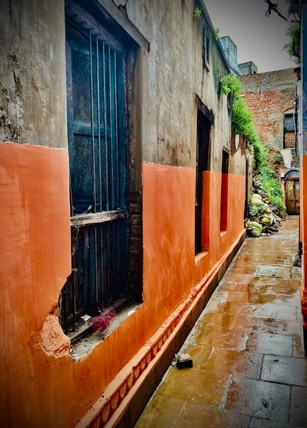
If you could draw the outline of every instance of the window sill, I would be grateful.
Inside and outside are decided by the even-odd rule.
[[[195,256],[195,264],[197,264],[199,262],[208,255],[208,250],[204,250],[204,251],[200,253]]]
[[[70,352],[73,359],[76,362],[90,353],[94,346],[101,342],[114,331],[117,329],[122,322],[139,309],[141,303],[130,302],[124,304],[111,321],[107,328],[102,331],[94,331],[92,325],[93,317],[85,321],[81,321],[78,323],[75,331],[68,334],[68,336],[71,340],[71,347]]]
[[[96,213],[80,214],[74,215],[76,216],[71,217],[71,226],[76,226],[74,227],[83,226],[89,224],[94,224],[112,221],[113,220],[127,218],[127,211],[123,209],[119,209],[117,210],[100,212]]]

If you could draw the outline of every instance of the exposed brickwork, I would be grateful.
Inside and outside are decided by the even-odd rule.
[[[284,137],[284,148],[294,148],[295,146],[296,137],[294,132],[285,132]]]
[[[129,285],[132,296],[139,301],[143,300],[142,299],[143,267],[143,260],[142,237],[142,201],[140,192],[130,192],[130,241],[129,264]]]
[[[245,103],[252,114],[256,129],[262,141],[277,150],[281,150],[284,148],[295,148],[295,132],[290,132],[284,133],[283,125],[284,113],[294,108],[294,102],[296,102],[296,88],[297,76],[295,70],[292,68],[288,69],[242,76],[238,76],[240,81]],[[299,166],[293,163],[297,161],[297,156],[293,156],[293,159],[292,166]]]
[[[241,151],[242,156],[244,156],[246,155],[246,151],[247,141],[245,136],[242,136],[236,135],[234,125],[233,127],[232,125],[231,130],[230,150],[230,151],[233,156],[236,152],[236,151],[240,149]]]

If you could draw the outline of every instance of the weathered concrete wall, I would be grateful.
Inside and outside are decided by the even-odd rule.
[[[143,58],[144,67],[147,74],[144,99],[143,120],[143,161],[179,166],[195,167],[196,129],[196,112],[195,93],[209,110],[214,112],[215,119],[211,135],[212,143],[211,170],[221,171],[221,151],[223,146],[230,149],[230,130],[229,113],[227,109],[227,98],[220,93],[220,77],[228,73],[226,63],[211,31],[211,26],[207,23],[210,42],[210,59],[208,67],[203,67],[202,51],[203,43],[203,29],[205,18],[205,12],[198,18],[194,16],[195,2],[185,1],[165,2],[161,0],[149,3],[145,0],[130,0],[126,6],[126,12],[130,21],[135,24],[150,43],[150,53]]]
[[[146,85],[144,85],[143,103],[143,160],[150,162],[179,166],[194,166],[194,157],[190,147],[195,139],[196,126],[192,122],[193,107],[194,103],[193,90],[195,79],[195,60],[193,52],[195,47],[195,40],[192,29],[195,25],[195,19],[193,15],[193,2],[164,2],[160,0],[153,2],[132,0],[127,2],[126,10],[130,21],[135,25],[150,43],[150,52],[146,57],[146,63],[143,58],[145,71]]]
[[[244,100],[248,108],[252,113],[253,118],[256,129],[263,142],[278,150],[283,149],[283,125],[284,113],[291,109],[294,111],[295,109],[293,102],[296,102],[296,95],[297,75],[294,68],[288,69],[261,73],[243,76],[239,76]]]
[[[65,57],[64,0],[43,1],[22,0],[5,0],[1,2],[0,27],[0,40],[1,50],[0,73],[1,77],[0,88],[0,140],[56,147],[66,147],[67,143],[66,132],[66,110]]]

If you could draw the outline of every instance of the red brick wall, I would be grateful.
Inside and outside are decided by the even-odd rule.
[[[295,132],[291,131],[293,132],[285,132],[284,137],[284,148],[295,148],[295,144],[296,138]]]
[[[241,83],[242,93],[247,106],[252,113],[253,118],[256,129],[263,142],[279,150],[283,149],[283,140],[284,136],[283,127],[283,123],[284,113],[288,110],[294,108],[293,102],[296,102],[296,88],[297,76],[293,68],[289,69],[269,72],[253,74],[239,77]],[[292,137],[287,132],[287,144],[293,144]]]

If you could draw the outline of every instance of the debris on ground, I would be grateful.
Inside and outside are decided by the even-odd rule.
[[[100,333],[107,329],[116,315],[116,311],[112,309],[104,312],[97,316],[92,319],[92,328],[94,332],[100,332]]]
[[[249,218],[245,220],[245,226],[247,230],[247,235],[253,237],[258,237],[262,235],[267,235],[278,232],[279,229],[283,222],[282,218],[283,214],[277,208],[274,204],[269,201],[266,197],[256,193],[253,193],[250,198],[248,209],[249,213]]]
[[[190,355],[185,353],[181,353],[183,354],[175,354],[174,363],[173,365],[180,369],[183,368],[192,368],[193,366],[193,361]]]

